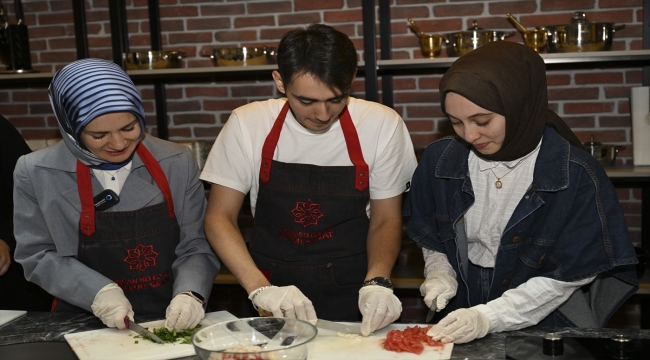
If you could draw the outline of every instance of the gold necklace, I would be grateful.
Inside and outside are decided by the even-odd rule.
[[[490,168],[491,171],[496,178],[497,179],[495,182],[495,186],[497,189],[501,189],[503,185],[501,181],[501,179],[508,175],[511,172],[517,167],[525,161],[530,155],[530,154],[528,155],[522,159],[505,174],[500,177],[499,177],[494,173],[493,168]]]

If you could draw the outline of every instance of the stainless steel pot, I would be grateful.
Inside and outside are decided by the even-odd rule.
[[[137,52],[123,53],[123,58],[125,61],[125,66],[127,70],[152,69],[177,68],[181,68],[182,58],[186,53],[175,51],[148,51],[146,52]]]
[[[232,47],[228,48],[218,48],[211,51],[203,51],[199,54],[204,57],[211,57],[214,66],[244,66],[259,65],[276,64],[277,50],[275,47]]]
[[[615,31],[624,28],[626,24],[616,25],[612,23],[594,23],[587,20],[585,12],[574,12],[572,20],[569,24],[562,25],[546,26],[547,32],[547,49],[549,53],[576,52],[609,51],[611,47]]]
[[[507,37],[512,36],[515,32],[510,32],[486,30],[479,28],[477,21],[473,21],[472,28],[466,31],[456,32],[445,35],[445,41],[447,45],[447,55],[450,57],[461,56],[487,43],[495,41],[503,40]]]
[[[619,151],[625,149],[625,146],[613,145],[603,145],[602,143],[595,141],[592,134],[590,141],[583,143],[585,149],[589,152],[604,166],[614,166],[616,162],[616,158]]]

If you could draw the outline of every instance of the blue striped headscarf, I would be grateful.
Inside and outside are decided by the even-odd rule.
[[[101,59],[82,59],[71,63],[59,70],[54,76],[48,90],[50,101],[58,122],[63,139],[69,150],[82,162],[90,167],[105,170],[119,169],[131,160],[135,151],[125,162],[117,163],[111,163],[99,158],[86,149],[80,139],[80,135],[85,126],[97,117],[110,113],[123,112],[132,112],[140,123],[141,132],[140,137],[144,132],[145,124],[144,120],[145,114],[141,98],[135,86],[127,74],[117,64]]]

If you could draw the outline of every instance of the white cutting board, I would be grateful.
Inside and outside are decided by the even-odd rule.
[[[350,337],[349,336],[343,337],[333,331],[318,328],[318,336],[309,349],[309,360],[382,360],[397,359],[401,360],[414,359],[427,360],[450,359],[453,348],[453,343],[447,344],[443,347],[433,347],[428,345],[424,345],[424,351],[419,355],[413,353],[388,351],[383,348],[383,343],[386,337],[387,332],[394,329],[403,330],[408,326],[412,327],[416,325],[424,328],[429,324],[391,324],[384,328],[376,331],[367,337],[360,336]]]
[[[179,358],[196,355],[192,344],[158,344],[141,338],[135,339],[136,333],[128,330],[119,330],[112,328],[106,328],[97,330],[67,334],[63,336],[80,360],[112,360],[119,359],[142,360],[162,360]],[[204,319],[199,323],[204,327],[220,322],[238,319],[227,311],[207,313]],[[140,324],[144,327],[149,329],[163,327],[164,319]],[[137,339],[138,344],[134,344]]]
[[[5,324],[13,320],[26,314],[26,311],[20,310],[0,310],[0,326]]]
[[[142,360],[164,360],[196,355],[192,344],[157,344],[146,340],[132,338],[138,334],[130,331],[111,329],[106,328],[98,330],[68,334],[63,335],[66,340],[80,360],[110,360],[119,359]],[[403,330],[408,326],[428,326],[424,324],[391,324],[385,328],[377,331],[369,336],[342,337],[336,332],[318,328],[318,337],[309,345],[309,360],[352,360],[357,359],[364,360],[415,359],[426,360],[449,359],[453,348],[453,344],[447,344],[442,348],[425,345],[423,353],[419,355],[404,352],[399,353],[383,349],[383,342],[388,331],[395,329]],[[204,327],[215,323],[238,319],[227,311],[220,311],[207,314],[201,323]],[[165,320],[160,320],[140,324],[148,329],[162,327]],[[135,339],[140,342],[135,345]]]

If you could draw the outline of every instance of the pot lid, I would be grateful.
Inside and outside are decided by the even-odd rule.
[[[587,24],[591,23],[586,17],[586,13],[577,11],[579,12],[573,12],[573,16],[571,20],[571,24]]]

